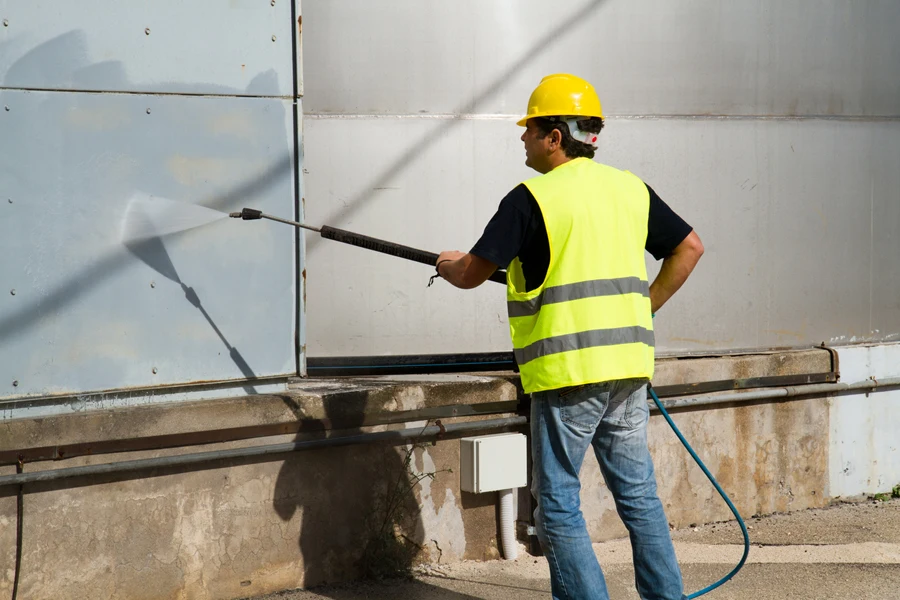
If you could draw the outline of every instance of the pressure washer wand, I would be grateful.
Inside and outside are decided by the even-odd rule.
[[[438,254],[433,253],[343,230],[327,226],[319,228],[293,221],[265,214],[255,209],[244,208],[240,211],[229,213],[231,218],[240,218],[244,220],[268,219],[319,233],[324,238],[356,246],[362,248],[402,258],[434,267],[437,262]],[[499,270],[493,273],[489,280],[499,283],[506,284],[506,272]]]

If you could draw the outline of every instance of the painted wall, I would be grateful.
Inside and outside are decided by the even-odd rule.
[[[849,497],[876,492],[887,492],[900,483],[900,441],[896,438],[900,427],[900,391],[894,390],[865,395],[839,396],[832,398],[830,409],[830,432],[829,495]],[[843,381],[852,382],[900,377],[900,344],[868,345],[840,350],[841,373]]]
[[[245,223],[228,219],[200,229],[125,245],[120,237],[130,197],[138,193],[228,211],[247,205],[292,218],[300,203],[294,190],[302,159],[295,146],[295,78],[292,2],[152,1],[125,3],[94,0],[83,3],[0,1],[0,290],[0,399],[251,378],[296,373],[302,328],[298,274],[300,257],[292,228],[265,222]]]
[[[900,5],[889,0],[780,2],[773,0],[734,3],[603,0],[558,1],[550,12],[544,3],[500,0],[441,3],[331,0],[307,2],[305,17],[305,123],[308,220],[432,250],[471,248],[505,192],[533,173],[526,168],[516,120],[543,74],[573,71],[595,83],[609,117],[597,159],[637,173],[698,231],[708,250],[693,278],[656,319],[660,351],[688,351],[891,340],[900,337],[900,166]],[[426,289],[428,268],[310,237],[307,241],[309,283],[309,351],[312,356],[506,350],[509,346],[503,288],[490,283],[473,292],[457,291],[441,281]]]

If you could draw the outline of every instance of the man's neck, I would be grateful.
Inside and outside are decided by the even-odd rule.
[[[564,153],[561,152],[552,156],[551,156],[548,162],[550,167],[550,171],[551,171],[562,165],[571,161],[572,159],[566,156]]]

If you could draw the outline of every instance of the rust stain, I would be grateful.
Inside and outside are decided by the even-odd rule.
[[[76,131],[100,132],[105,131],[114,131],[130,124],[132,120],[128,112],[122,108],[113,108],[107,107],[102,110],[98,110],[81,107],[68,109],[65,117],[66,127]]]
[[[748,515],[800,509],[824,505],[828,502],[824,493],[828,472],[828,444],[823,442],[821,432],[828,429],[828,408],[819,400],[733,406],[722,410],[695,414],[693,425],[682,424],[689,438],[710,457],[710,467],[740,510]],[[690,473],[696,468],[690,458],[678,448],[657,441],[655,451],[661,455],[657,463],[658,472],[668,475],[667,482],[661,485],[661,495],[671,522],[679,527],[708,518],[712,521],[723,517],[717,501],[708,500],[706,492],[691,485],[694,477],[670,477],[677,473]],[[689,413],[682,413],[682,418],[687,419]]]
[[[802,476],[798,467],[793,473],[791,468],[794,458],[799,459],[799,464],[808,464],[805,459],[793,444],[793,438],[798,432],[795,424],[803,423],[802,414],[798,414],[797,405],[789,404],[774,408],[773,439],[776,450],[775,465],[776,472],[773,477],[773,482],[777,481],[774,491],[777,510],[782,511],[788,510],[793,500],[792,483]]]
[[[249,141],[252,141],[257,134],[258,130],[253,121],[246,113],[228,112],[211,117],[206,124],[209,131],[217,135],[228,135]]]
[[[772,454],[772,448],[773,440],[768,440],[756,442],[753,471],[754,471],[754,481],[756,485],[758,502],[765,502],[770,500],[768,488],[774,485],[772,474],[770,471],[770,458]]]
[[[736,461],[731,457],[726,455],[721,458],[717,469],[716,476],[719,483],[726,489],[732,489],[735,487],[737,475],[737,468]]]
[[[814,209],[818,215],[822,223],[822,228],[824,233],[828,233],[828,224],[826,216],[820,208],[816,206]]]
[[[768,330],[763,330],[767,333],[772,333],[781,336],[789,336],[794,337],[800,340],[804,339],[803,333],[799,332],[787,330],[770,330],[766,329]]]
[[[304,268],[301,273],[302,280],[301,284],[302,288],[302,296],[304,307],[307,303],[307,289],[306,291],[307,272],[305,268]]]
[[[301,15],[299,16],[298,17],[298,33],[302,33],[302,15]]]
[[[670,340],[673,341],[677,341],[688,342],[701,345],[708,346],[716,346],[720,344],[725,344],[733,342],[733,338],[725,340],[705,340],[692,338],[678,337],[671,337]]]
[[[191,186],[203,183],[210,180],[224,180],[228,178],[228,174],[236,172],[236,161],[225,159],[189,156],[181,154],[174,154],[166,160],[167,169],[176,181],[185,186]]]
[[[754,506],[753,512],[757,512],[757,504],[751,494],[747,495],[746,475],[748,470],[752,470],[752,476],[758,490],[759,488],[758,473],[755,465],[749,464],[751,459],[751,446],[754,442],[754,437],[752,433],[753,421],[748,407],[736,407],[734,415],[734,437],[736,444],[734,455],[738,468],[743,470],[745,483],[739,489],[735,488],[735,494],[731,497],[738,505],[749,506]]]

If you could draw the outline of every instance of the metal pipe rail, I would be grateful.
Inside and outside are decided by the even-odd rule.
[[[135,460],[0,476],[0,487],[98,474],[110,474],[164,467],[190,465],[219,460],[272,455],[317,448],[345,446],[382,441],[400,441],[415,438],[432,438],[446,434],[473,432],[523,425],[529,421],[525,416],[513,417],[426,427],[422,429],[394,430],[289,443],[257,446],[228,450],[214,451],[148,459]],[[763,389],[755,391],[669,399],[663,402],[666,409],[690,408],[707,405],[748,402],[791,397],[864,391],[877,391],[885,388],[900,387],[900,377],[880,380],[869,380],[853,383],[833,383]],[[654,404],[650,410],[657,410]]]
[[[872,379],[854,383],[830,383],[796,386],[789,386],[728,394],[719,394],[704,396],[672,398],[661,402],[666,409],[692,408],[698,406],[717,404],[737,403],[780,398],[861,391],[875,391],[883,388],[896,387],[900,386],[900,377],[878,380]],[[656,410],[656,406],[651,404],[651,410]]]
[[[104,475],[167,467],[193,465],[209,462],[240,458],[269,456],[303,450],[354,445],[385,441],[402,441],[412,439],[438,438],[448,434],[477,432],[523,425],[527,423],[527,416],[517,416],[504,418],[442,425],[438,420],[437,425],[422,428],[384,431],[279,444],[274,444],[234,449],[185,454],[173,456],[134,460],[32,472],[4,476],[0,476],[0,487],[50,481],[90,475]]]

